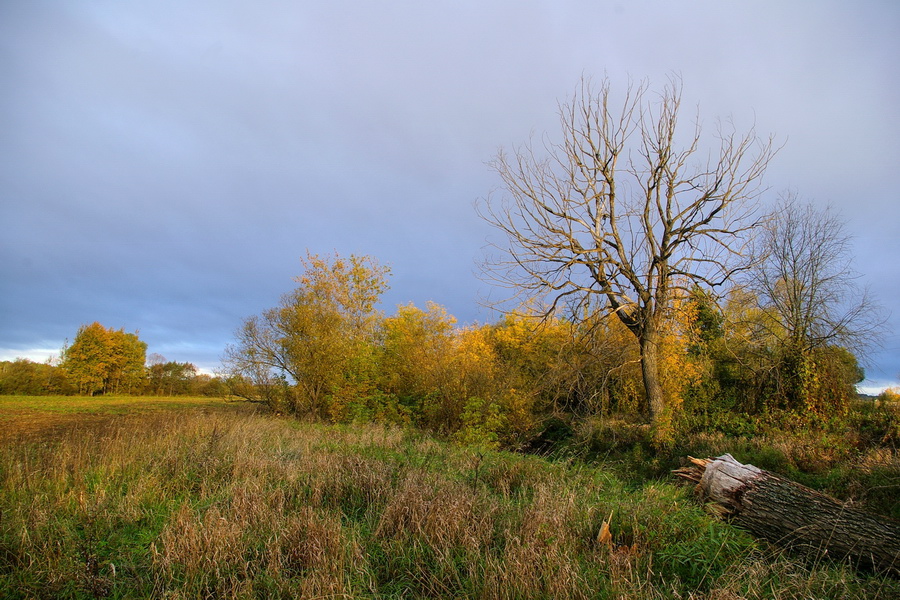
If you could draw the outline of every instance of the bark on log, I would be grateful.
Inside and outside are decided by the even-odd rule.
[[[690,459],[694,466],[674,471],[681,477],[697,483],[697,491],[705,498],[714,502],[710,506],[715,513],[756,536],[815,557],[826,556],[839,560],[848,560],[858,567],[900,577],[900,522],[845,505],[833,498],[751,465],[744,465],[727,454],[715,459]]]

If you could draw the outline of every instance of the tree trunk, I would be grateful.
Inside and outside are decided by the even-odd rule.
[[[654,440],[660,442],[666,442],[671,434],[671,416],[667,410],[659,373],[659,334],[655,326],[648,324],[639,337],[642,375],[644,386],[648,401]]]
[[[900,578],[900,522],[845,505],[830,497],[753,466],[740,464],[729,454],[710,460],[690,459],[695,466],[676,470],[677,475],[698,483],[697,490],[703,497],[712,501],[711,507],[715,513],[756,536],[817,558],[825,556],[838,560],[848,560],[859,568],[881,572]]]

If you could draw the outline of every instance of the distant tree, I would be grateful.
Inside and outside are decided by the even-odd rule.
[[[220,397],[228,395],[227,386],[222,378],[206,373],[198,373],[192,380],[190,388],[190,394],[193,395],[211,397]]]
[[[48,362],[38,363],[22,358],[18,358],[14,361],[6,361],[0,362],[0,394],[37,395],[66,395],[74,392],[64,370]]]
[[[62,354],[63,358],[62,365],[67,372],[71,380],[77,385],[79,393],[91,395],[104,391],[111,366],[112,352],[109,333],[105,327],[96,322],[89,325],[83,326],[79,329],[72,345],[64,348]]]
[[[154,353],[148,361],[149,365],[147,369],[147,383],[150,393],[158,395],[180,395],[193,393],[195,380],[197,376],[197,368],[189,362],[180,363],[175,361],[167,361],[160,355]]]
[[[823,369],[841,373],[846,377],[843,398],[849,397],[852,384],[861,379],[854,355],[863,356],[880,338],[885,319],[884,311],[866,288],[858,285],[859,276],[852,266],[851,237],[846,231],[845,222],[828,206],[820,208],[809,202],[802,202],[793,194],[786,194],[762,229],[757,251],[761,259],[749,275],[749,288],[755,292],[762,311],[763,333],[776,344],[778,392],[790,407],[803,408],[811,399],[813,379],[823,377]]]
[[[805,351],[819,347],[839,345],[863,354],[881,336],[880,331],[885,321],[884,313],[867,288],[858,285],[860,275],[853,269],[852,238],[846,231],[846,225],[830,206],[819,208],[811,202],[800,202],[794,194],[785,195],[763,228],[757,253],[762,259],[750,273],[751,288],[758,294],[761,305],[771,317],[769,331],[786,344]]]
[[[113,350],[108,381],[108,388],[104,391],[116,394],[123,393],[139,393],[144,382],[147,344],[139,339],[137,333],[127,333],[123,330],[110,331],[111,342]]]
[[[507,236],[508,246],[498,247],[503,257],[489,265],[489,273],[502,284],[512,287],[519,295],[548,297],[549,312],[566,306],[574,319],[606,312],[617,316],[639,342],[643,384],[656,437],[663,441],[671,435],[671,412],[662,383],[660,357],[664,321],[673,304],[673,289],[681,285],[713,287],[727,281],[734,272],[734,258],[742,253],[762,175],[774,152],[771,141],[759,141],[753,130],[743,135],[721,125],[717,131],[718,149],[713,154],[702,150],[699,120],[685,136],[677,126],[681,107],[681,83],[675,79],[654,99],[648,98],[647,86],[629,87],[617,112],[608,79],[603,81],[597,93],[584,81],[572,102],[559,110],[563,136],[561,143],[547,143],[539,153],[528,145],[510,156],[502,151],[492,165],[506,185],[502,201],[489,200],[483,216]]]
[[[139,339],[137,333],[127,333],[123,330],[107,329],[98,322],[80,327],[72,344],[63,350],[62,366],[80,393],[91,395],[101,393],[130,393],[138,390],[143,380],[146,350],[147,345]]]
[[[380,316],[375,305],[386,288],[389,269],[369,257],[351,256],[345,259],[337,255],[325,258],[309,254],[303,262],[304,273],[294,280],[300,285],[293,291],[283,296],[278,306],[245,320],[237,333],[237,342],[227,348],[223,360],[234,394],[279,405],[292,412],[332,419],[340,410],[340,403],[373,380],[374,354]]]

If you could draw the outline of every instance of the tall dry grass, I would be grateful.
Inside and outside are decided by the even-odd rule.
[[[770,552],[744,535],[706,516],[683,489],[660,482],[629,488],[610,473],[584,465],[449,446],[414,432],[376,426],[329,428],[263,416],[208,412],[119,416],[98,426],[73,428],[50,439],[13,442],[0,449],[0,597],[17,598],[358,598],[854,598],[900,597],[898,582],[858,576],[842,566],[802,564]],[[601,535],[606,521],[611,536]]]

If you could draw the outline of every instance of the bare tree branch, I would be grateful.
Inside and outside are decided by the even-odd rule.
[[[604,79],[597,90],[584,79],[570,102],[559,107],[562,142],[545,144],[540,156],[530,143],[510,154],[501,151],[491,165],[503,181],[505,194],[489,197],[479,209],[482,216],[504,234],[506,242],[485,265],[487,278],[511,291],[514,299],[543,299],[549,315],[567,304],[581,310],[590,305],[599,311],[616,314],[640,341],[645,385],[654,421],[665,410],[655,366],[658,330],[675,288],[685,285],[719,286],[745,265],[748,232],[758,223],[754,217],[763,172],[776,151],[772,139],[760,140],[753,129],[742,135],[721,124],[717,127],[718,152],[703,159],[699,118],[686,138],[677,124],[681,107],[681,81],[674,76],[655,99],[648,94],[648,84],[629,85],[618,108],[614,110],[610,82]]]
[[[843,346],[861,358],[879,343],[886,315],[867,288],[858,286],[859,277],[852,265],[851,236],[845,232],[845,224],[829,205],[821,210],[811,203],[799,201],[795,193],[787,193],[765,223],[757,243],[756,253],[761,259],[749,275],[750,287],[757,295],[769,318],[767,332],[803,353],[827,345]]]

